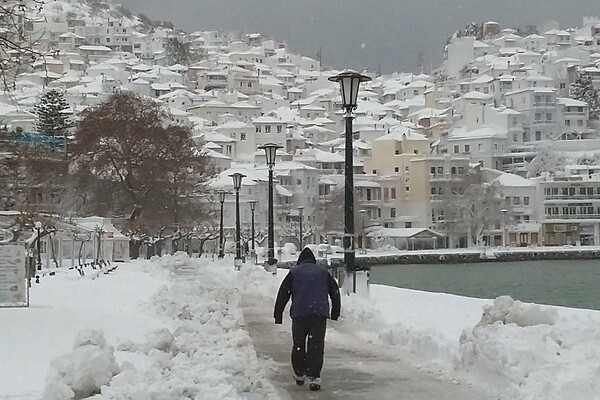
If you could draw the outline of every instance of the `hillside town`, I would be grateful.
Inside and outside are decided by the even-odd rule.
[[[599,246],[600,236],[600,17],[585,17],[580,27],[564,28],[553,22],[524,30],[504,27],[493,21],[472,24],[457,31],[443,48],[444,64],[436,68],[421,66],[419,71],[386,74],[364,71],[372,80],[362,85],[352,126],[357,249],[395,248],[408,250],[481,246]],[[211,162],[215,173],[207,182],[204,192],[233,191],[232,173],[244,173],[240,194],[242,235],[248,243],[251,220],[255,220],[258,245],[266,238],[268,171],[262,146],[270,142],[281,146],[275,161],[275,241],[280,247],[287,243],[339,244],[343,236],[344,152],[344,116],[339,86],[327,79],[341,72],[322,65],[319,58],[295,54],[282,39],[270,39],[258,33],[211,31],[184,32],[166,23],[154,23],[143,15],[135,16],[112,1],[48,1],[21,13],[21,44],[27,43],[38,56],[19,60],[18,74],[3,77],[4,88],[0,93],[0,125],[5,135],[12,134],[55,157],[71,156],[68,149],[77,145],[79,126],[86,126],[86,111],[102,105],[117,94],[130,93],[161,108],[167,123],[191,131],[192,146]],[[11,173],[2,173],[3,225],[46,218],[60,231],[71,232],[70,224],[92,234],[99,220],[111,241],[112,259],[129,259],[128,239],[139,240],[146,252],[161,238],[189,237],[189,253],[217,252],[219,202],[216,196],[201,196],[204,208],[212,208],[202,223],[192,223],[185,215],[156,227],[126,229],[127,215],[81,213],[62,199],[65,181],[47,180],[17,184],[7,181]],[[53,135],[40,129],[45,110],[42,98],[63,104],[59,114],[71,121],[64,135]],[[223,199],[225,235],[231,238],[235,229],[235,195]],[[10,38],[15,28],[14,19],[0,21],[0,36]],[[16,58],[16,50],[2,48],[3,55]],[[165,250],[184,249],[172,240]],[[83,240],[81,231],[68,240]]]

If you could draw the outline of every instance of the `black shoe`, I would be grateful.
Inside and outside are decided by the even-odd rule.
[[[300,386],[304,385],[305,381],[305,376],[303,375],[297,375],[295,372],[294,375],[294,379],[296,383],[296,385]]]
[[[321,389],[321,379],[317,377],[318,378],[309,378],[309,383],[310,381],[309,388],[312,391],[317,391]]]

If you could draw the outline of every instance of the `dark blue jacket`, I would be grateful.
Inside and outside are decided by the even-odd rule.
[[[312,253],[307,247],[300,255],[297,265],[292,268],[281,284],[275,305],[274,313],[275,323],[281,323],[283,311],[291,296],[292,303],[290,312],[292,319],[310,316],[320,316],[337,320],[339,316],[341,305],[339,288],[335,280],[324,267],[317,265]],[[331,299],[331,315],[330,310],[328,297]]]

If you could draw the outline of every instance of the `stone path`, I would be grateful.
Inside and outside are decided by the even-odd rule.
[[[272,360],[274,366],[270,371],[270,378],[281,393],[281,398],[297,400],[304,399],[352,400],[356,399],[397,400],[431,400],[435,399],[454,400],[495,400],[482,394],[471,387],[442,381],[427,373],[420,371],[398,359],[385,353],[385,349],[376,346],[360,345],[361,351],[336,345],[332,340],[326,340],[324,368],[322,372],[323,388],[318,392],[310,392],[306,386],[297,386],[292,378],[290,361],[291,339],[291,326],[289,315],[285,315],[283,325],[274,325],[272,315],[272,304],[266,304],[268,300],[245,295],[243,299],[243,307],[246,326],[252,338],[259,356]],[[346,332],[351,332],[350,327],[346,327],[343,322],[328,321],[328,329],[335,329]]]

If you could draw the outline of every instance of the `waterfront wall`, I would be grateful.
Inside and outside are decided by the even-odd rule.
[[[537,250],[538,249],[519,250],[515,251],[494,249],[480,252],[466,249],[464,253],[438,251],[429,253],[411,252],[392,255],[358,255],[356,259],[357,269],[368,269],[374,265],[415,264],[455,264],[489,262],[511,262],[545,260],[569,260],[592,259],[600,259],[600,248],[586,249],[545,248]],[[278,267],[288,269],[295,265],[295,261],[278,262]],[[338,257],[328,259],[332,266],[341,266],[343,259]],[[319,263],[325,266],[328,262],[324,259],[318,259]]]

